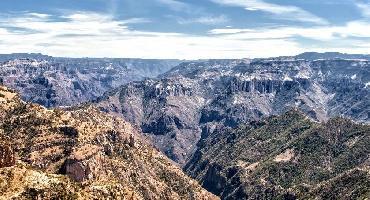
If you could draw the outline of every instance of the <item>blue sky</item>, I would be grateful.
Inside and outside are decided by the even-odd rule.
[[[55,56],[84,57],[122,57],[195,59],[200,58],[242,58],[265,57],[284,55],[292,55],[307,51],[337,51],[349,53],[363,53],[370,54],[370,0],[225,0],[68,0],[0,0],[0,53],[29,52],[38,52]]]

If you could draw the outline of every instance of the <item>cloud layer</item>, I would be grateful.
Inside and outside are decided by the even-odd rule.
[[[0,53],[19,52],[38,52],[58,56],[81,57],[87,56],[92,57],[130,57],[153,58],[177,58],[186,59],[209,58],[231,58],[264,57],[287,55],[292,55],[306,51],[340,51],[350,53],[359,53],[370,52],[370,22],[360,20],[349,22],[342,26],[318,25],[311,27],[289,27],[285,26],[271,27],[263,27],[251,29],[237,29],[227,28],[213,29],[202,35],[196,35],[171,32],[137,31],[130,26],[139,23],[151,23],[150,19],[140,18],[134,18],[119,20],[110,15],[93,12],[74,12],[74,13],[57,16],[40,13],[25,13],[0,18]],[[213,23],[214,19],[203,18],[205,19],[194,19],[201,23]],[[302,42],[302,38],[311,41],[307,44]]]

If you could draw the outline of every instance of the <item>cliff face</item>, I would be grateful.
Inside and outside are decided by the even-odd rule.
[[[183,164],[195,150],[199,139],[213,133],[213,129],[218,126],[235,127],[241,123],[257,120],[267,116],[281,114],[293,108],[298,108],[316,121],[326,121],[331,117],[344,116],[359,122],[369,123],[370,101],[370,61],[362,60],[332,59],[328,60],[302,60],[294,58],[276,58],[272,59],[240,60],[213,60],[183,63],[157,78],[131,83],[109,92],[97,100],[96,105],[102,110],[122,117],[141,128],[143,132],[147,134],[158,148],[176,162]]]
[[[57,109],[50,110],[38,105],[25,103],[19,99],[18,95],[4,87],[0,87],[0,140],[8,145],[2,145],[0,149],[1,166],[0,173],[0,190],[4,199],[20,198],[31,199],[37,198],[48,199],[89,199],[93,198],[104,199],[112,198],[139,199],[218,199],[200,187],[195,181],[188,177],[177,167],[158,151],[145,142],[143,137],[128,123],[120,119],[102,113],[90,105],[71,109],[67,111]]]
[[[0,55],[0,81],[7,86],[20,92],[22,99],[40,104],[48,107],[65,106],[69,106],[92,100],[100,96],[105,92],[126,83],[137,80],[141,80],[147,77],[152,78],[167,71],[180,62],[176,60],[153,60],[131,59],[105,59],[83,58],[58,58],[34,54],[16,54],[14,55]]]
[[[274,116],[263,120],[241,125],[235,129],[220,127],[215,129],[213,134],[200,142],[197,150],[184,168],[187,173],[201,182],[204,187],[215,194],[220,195],[222,199],[304,199],[308,198],[323,199],[361,199],[369,196],[370,180],[370,162],[369,158],[370,152],[370,126],[366,125],[356,124],[349,120],[338,118],[331,119],[324,123],[319,123],[309,120],[303,113],[294,110],[279,116]]]

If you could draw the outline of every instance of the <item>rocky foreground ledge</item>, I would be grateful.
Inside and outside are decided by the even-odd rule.
[[[195,181],[188,177],[166,157],[146,143],[130,124],[124,121],[102,113],[91,106],[77,108],[70,111],[58,110],[50,110],[38,105],[26,103],[20,100],[18,95],[13,91],[1,86],[0,91],[0,149],[0,199],[208,199],[219,199],[205,190]]]

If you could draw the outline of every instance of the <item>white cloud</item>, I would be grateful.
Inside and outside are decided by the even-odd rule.
[[[25,52],[38,52],[55,56],[82,57],[130,57],[153,58],[176,58],[187,59],[210,58],[232,58],[255,57],[267,57],[285,55],[292,55],[306,51],[341,51],[349,53],[362,53],[370,52],[370,42],[363,40],[350,40],[349,37],[368,37],[370,33],[370,24],[366,22],[351,22],[344,26],[330,27],[324,27],[320,26],[311,28],[289,27],[250,29],[214,29],[207,35],[199,36],[187,34],[143,31],[133,30],[129,27],[130,23],[142,21],[137,19],[117,20],[109,15],[81,12],[59,17],[53,16],[43,17],[26,14],[9,18],[0,19],[0,53]],[[353,46],[338,46],[331,48],[308,48],[293,38],[297,36],[321,40],[335,43],[338,38],[351,44]],[[31,29],[28,34],[12,32],[10,26],[22,29]]]
[[[177,11],[181,11],[185,9],[189,9],[189,5],[185,3],[175,0],[155,0],[158,2],[167,6],[173,10]]]
[[[247,32],[253,31],[253,29],[240,29],[228,28],[228,27],[225,29],[213,29],[208,32],[211,34],[233,34]]]
[[[133,24],[146,23],[150,23],[151,21],[150,19],[144,18],[129,18],[131,19],[123,20],[122,23],[125,24]]]
[[[366,3],[361,2],[357,2],[356,5],[361,11],[362,15],[365,17],[370,17],[370,2]]]
[[[198,23],[208,25],[213,25],[222,24],[228,22],[229,20],[225,15],[221,15],[219,16],[204,16],[197,18],[183,19],[181,18],[177,20],[179,24],[187,24]]]
[[[35,17],[40,18],[41,18],[45,19],[50,17],[52,17],[48,14],[34,13],[32,12],[27,15]]]
[[[315,15],[298,7],[294,6],[285,6],[276,4],[268,3],[262,0],[210,0],[213,2],[220,4],[232,6],[242,7],[250,11],[261,11],[266,12],[272,14],[276,17],[278,17],[282,19],[296,21],[309,22],[323,25],[328,24],[327,20],[326,20]]]

